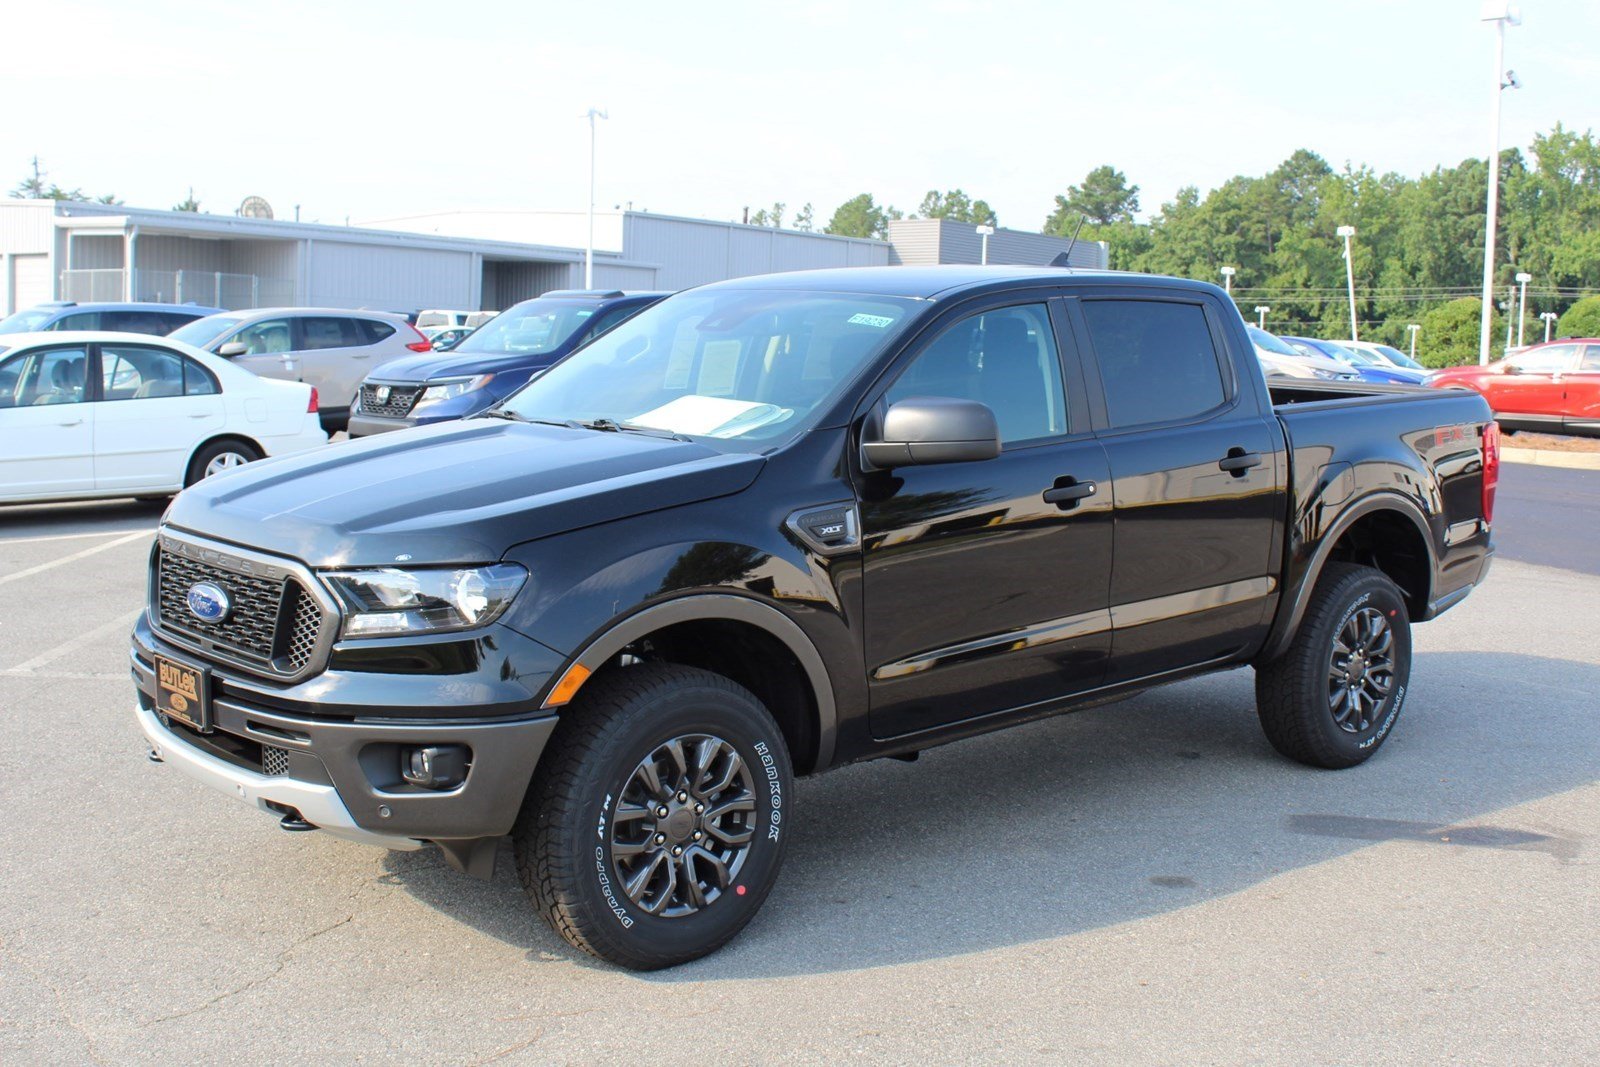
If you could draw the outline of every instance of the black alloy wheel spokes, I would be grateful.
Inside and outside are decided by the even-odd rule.
[[[676,737],[658,746],[637,765],[624,784],[612,819],[610,854],[627,898],[649,914],[669,918],[691,915],[713,903],[734,885],[748,854],[755,828],[756,798],[752,773],[733,745],[715,736],[696,734]]]
[[[1329,707],[1336,724],[1347,732],[1360,733],[1369,729],[1377,722],[1378,712],[1394,685],[1393,630],[1383,612],[1373,607],[1363,607],[1348,618],[1334,639],[1328,677]]]

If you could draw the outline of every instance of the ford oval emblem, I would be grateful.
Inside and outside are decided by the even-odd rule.
[[[226,591],[214,582],[199,582],[189,588],[186,599],[188,609],[195,617],[203,622],[213,624],[223,622],[231,611],[231,601]]]

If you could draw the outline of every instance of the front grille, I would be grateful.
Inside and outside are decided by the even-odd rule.
[[[211,561],[194,559],[162,547],[156,553],[154,621],[158,629],[173,637],[180,644],[198,645],[201,651],[270,676],[299,676],[311,666],[320,649],[326,623],[322,607],[300,578],[282,568],[266,569],[264,573],[245,573]],[[223,589],[231,603],[226,617],[213,623],[200,619],[188,609],[188,591],[198,582],[212,582]]]
[[[360,390],[360,409],[362,413],[375,416],[400,418],[408,415],[423,390],[422,386],[388,386],[363,383]],[[380,394],[387,389],[387,397],[380,401]]]

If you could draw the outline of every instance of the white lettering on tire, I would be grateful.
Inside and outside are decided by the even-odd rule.
[[[634,925],[634,921],[620,904],[614,894],[606,868],[604,850],[600,845],[595,848],[596,867],[600,888],[609,908],[625,928],[630,928]]]
[[[765,742],[758,741],[755,746],[755,751],[760,757],[769,786],[770,812],[767,840],[776,842],[780,836],[782,798],[780,776],[775,760]]]

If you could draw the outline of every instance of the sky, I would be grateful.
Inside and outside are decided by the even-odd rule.
[[[910,213],[927,190],[959,187],[994,206],[1001,225],[1038,230],[1059,194],[1097,165],[1112,163],[1140,187],[1144,216],[1190,183],[1206,190],[1236,174],[1262,174],[1303,146],[1330,160],[1412,175],[1488,153],[1494,34],[1475,0],[1236,0],[1232,2],[975,0],[610,3],[321,1],[58,0],[10,13],[0,92],[9,105],[0,134],[0,188],[13,189],[39,157],[48,180],[145,207],[169,207],[193,191],[205,210],[229,214],[247,194],[265,196],[279,216],[332,223],[458,209],[584,210],[589,182],[589,106],[607,109],[596,146],[598,204],[725,220],[781,200],[791,215],[809,200],[821,226],[839,203],[863,191]],[[1506,60],[1524,86],[1504,94],[1503,146],[1522,145],[1559,122],[1582,131],[1600,126],[1600,1],[1526,0],[1523,24],[1507,31]]]

